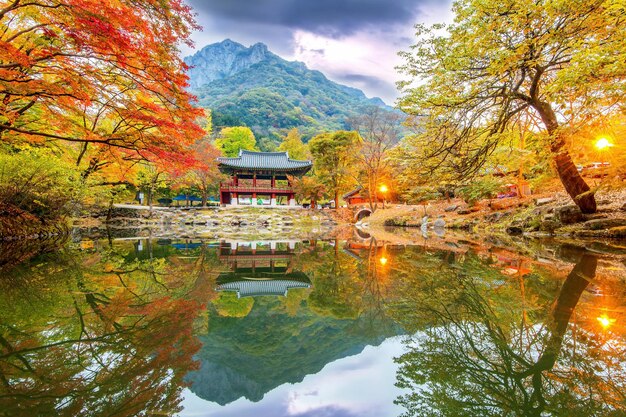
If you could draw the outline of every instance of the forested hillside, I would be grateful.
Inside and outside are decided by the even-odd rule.
[[[192,93],[197,95],[201,106],[212,110],[214,127],[245,125],[250,127],[258,138],[268,137],[274,144],[279,142],[279,135],[283,135],[287,129],[297,127],[303,134],[305,140],[322,131],[331,131],[349,128],[348,119],[359,114],[364,107],[377,106],[392,110],[379,98],[368,99],[362,91],[330,81],[321,72],[308,69],[303,63],[287,61],[270,52],[264,44],[256,44],[248,48],[229,40],[209,45],[184,61],[191,67],[188,71]]]

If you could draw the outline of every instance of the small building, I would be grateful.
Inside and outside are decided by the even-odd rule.
[[[353,206],[369,204],[369,198],[365,193],[362,186],[357,186],[356,188],[342,196],[343,200],[347,202],[348,206]],[[379,195],[378,198],[378,202],[381,203],[383,202],[383,198]]]
[[[300,177],[306,174],[312,167],[312,162],[290,159],[287,152],[257,152],[241,150],[238,157],[232,158],[225,157],[217,158],[219,170],[223,173],[231,176],[230,181],[220,184],[220,203],[227,205],[259,205],[274,206],[282,205],[296,206],[295,193],[289,177]]]

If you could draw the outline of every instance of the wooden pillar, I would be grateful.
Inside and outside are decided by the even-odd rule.
[[[233,179],[233,183],[236,187],[238,184],[238,179],[237,174],[234,174]]]
[[[271,187],[272,189],[275,188],[275,174],[272,174],[271,181]]]
[[[253,176],[253,187],[256,187],[257,183],[256,182],[256,173],[254,173]]]

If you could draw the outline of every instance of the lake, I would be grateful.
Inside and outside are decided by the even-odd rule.
[[[388,230],[374,235],[353,228],[334,237],[300,240],[235,238],[215,240],[165,239],[138,237],[91,239],[77,235],[65,242],[10,242],[0,245],[0,416],[131,416],[135,415],[348,417],[353,416],[626,416],[626,316],[626,244],[622,242],[548,240],[467,235],[423,236],[414,230]]]

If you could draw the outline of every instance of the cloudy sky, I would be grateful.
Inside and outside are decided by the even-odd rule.
[[[450,6],[451,0],[187,0],[198,14],[197,18],[204,30],[193,35],[196,49],[228,38],[248,46],[260,42],[267,44],[270,50],[286,59],[302,61],[310,68],[320,70],[332,80],[362,89],[369,96],[378,96],[391,105],[397,97],[395,83],[399,78],[394,67],[401,63],[397,55],[398,51],[407,49],[413,42],[413,25],[418,22],[432,23],[451,20]],[[185,48],[182,55],[192,54],[193,50]]]

